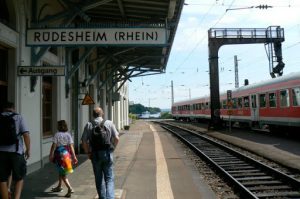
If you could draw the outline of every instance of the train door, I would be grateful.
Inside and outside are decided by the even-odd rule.
[[[258,95],[255,94],[251,95],[251,120],[254,121],[258,121],[259,117],[259,110],[257,106],[258,102],[257,104],[257,96]]]

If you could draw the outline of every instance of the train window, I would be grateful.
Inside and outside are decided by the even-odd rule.
[[[246,96],[242,99],[244,99],[244,105],[245,109],[247,107],[249,107],[249,96]]]
[[[262,107],[266,107],[266,94],[260,94],[259,97],[259,105],[262,109]]]
[[[294,88],[293,87],[292,92],[293,106],[300,106],[300,88]]]
[[[233,109],[237,108],[237,100],[238,99],[234,98],[232,100],[232,108],[235,108]]]
[[[281,90],[280,93],[280,106],[283,107],[288,107],[290,106],[289,101],[289,94],[287,89],[285,90]]]
[[[269,93],[269,106],[272,107],[276,107],[276,93]]]
[[[242,108],[242,98],[238,98],[237,101],[237,106],[238,108]]]
[[[184,108],[184,110],[190,110],[190,105],[185,105]]]

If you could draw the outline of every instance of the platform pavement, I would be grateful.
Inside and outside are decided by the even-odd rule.
[[[57,185],[58,179],[58,174],[54,164],[48,162],[43,168],[26,176],[24,183],[24,186],[21,199],[43,199],[64,198],[64,196],[67,192],[67,188],[63,184],[64,191],[60,193],[55,193],[51,192],[51,188]],[[85,154],[78,154],[77,157],[79,162],[74,168],[74,172],[68,176],[70,183],[75,191],[70,198],[87,199],[97,198],[97,193],[96,191],[92,165],[90,161]],[[121,199],[122,194],[122,190],[116,188],[116,199]]]
[[[212,199],[216,198],[214,194],[208,186],[202,182],[202,178],[198,173],[191,162],[184,160],[183,150],[173,138],[161,128],[156,126],[156,131],[160,138],[163,151],[168,168],[169,173],[170,185],[173,191],[174,197],[168,197],[158,196],[157,189],[161,187],[156,185],[160,182],[155,181],[158,177],[157,172],[161,160],[155,160],[156,155],[154,145],[154,132],[150,129],[150,125],[144,121],[138,121],[130,126],[130,130],[121,132],[120,142],[115,152],[115,183],[116,199],[138,199],[145,198],[149,199],[182,198],[190,198],[188,199],[199,198]],[[25,180],[24,188],[22,194],[22,199],[42,199],[63,198],[67,191],[64,186],[64,192],[58,193],[53,193],[49,190],[57,184],[57,173],[53,164],[48,163],[41,169],[28,175]],[[75,168],[73,173],[68,176],[69,180],[75,191],[71,198],[87,199],[97,196],[94,181],[94,177],[90,160],[84,155],[78,155],[79,163]],[[175,143],[179,146],[174,147]]]

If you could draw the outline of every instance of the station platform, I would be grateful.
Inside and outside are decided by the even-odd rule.
[[[150,122],[139,120],[131,124],[129,131],[121,131],[120,141],[115,151],[114,157],[115,163],[114,172],[115,170],[115,187],[116,199],[139,199],[143,198],[152,199],[171,199],[175,198],[204,199],[212,199],[217,198],[213,192],[207,184],[203,182],[201,175],[197,171],[193,164],[184,154],[183,146],[176,141],[175,138],[160,127]],[[54,165],[50,163],[45,165],[42,169],[28,175],[25,180],[21,199],[45,199],[60,198],[64,196],[68,190],[64,186],[64,191],[60,193],[52,193],[50,189],[56,185],[58,176]],[[79,163],[74,170],[74,172],[68,176],[70,182],[75,191],[71,198],[86,199],[97,198],[91,162],[83,154],[79,156]]]
[[[201,199],[213,199],[217,197],[208,185],[203,181],[203,177],[196,169],[193,162],[186,157],[183,146],[170,134],[156,124],[142,120],[138,120],[131,124],[129,130],[121,132],[120,141],[115,152],[115,187],[116,199],[171,199],[176,198]],[[283,139],[279,137],[271,137],[265,134],[254,133],[246,134],[238,130],[210,131],[204,128],[201,131],[224,140],[251,150],[256,153],[263,155],[267,154],[270,158],[275,160],[292,168],[300,170],[300,149],[299,140]],[[66,189],[64,186],[64,192],[58,193],[53,193],[49,190],[57,184],[57,174],[55,166],[50,163],[45,165],[42,169],[28,175],[25,180],[24,188],[22,194],[22,199],[43,199],[62,198],[66,193]],[[68,177],[75,191],[71,198],[85,199],[97,198],[91,162],[83,155],[78,155],[79,159],[79,163],[74,170]]]

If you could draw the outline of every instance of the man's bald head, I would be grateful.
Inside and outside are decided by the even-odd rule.
[[[94,118],[101,117],[103,116],[103,112],[102,108],[98,106],[99,107],[95,107],[93,111],[93,114]]]

